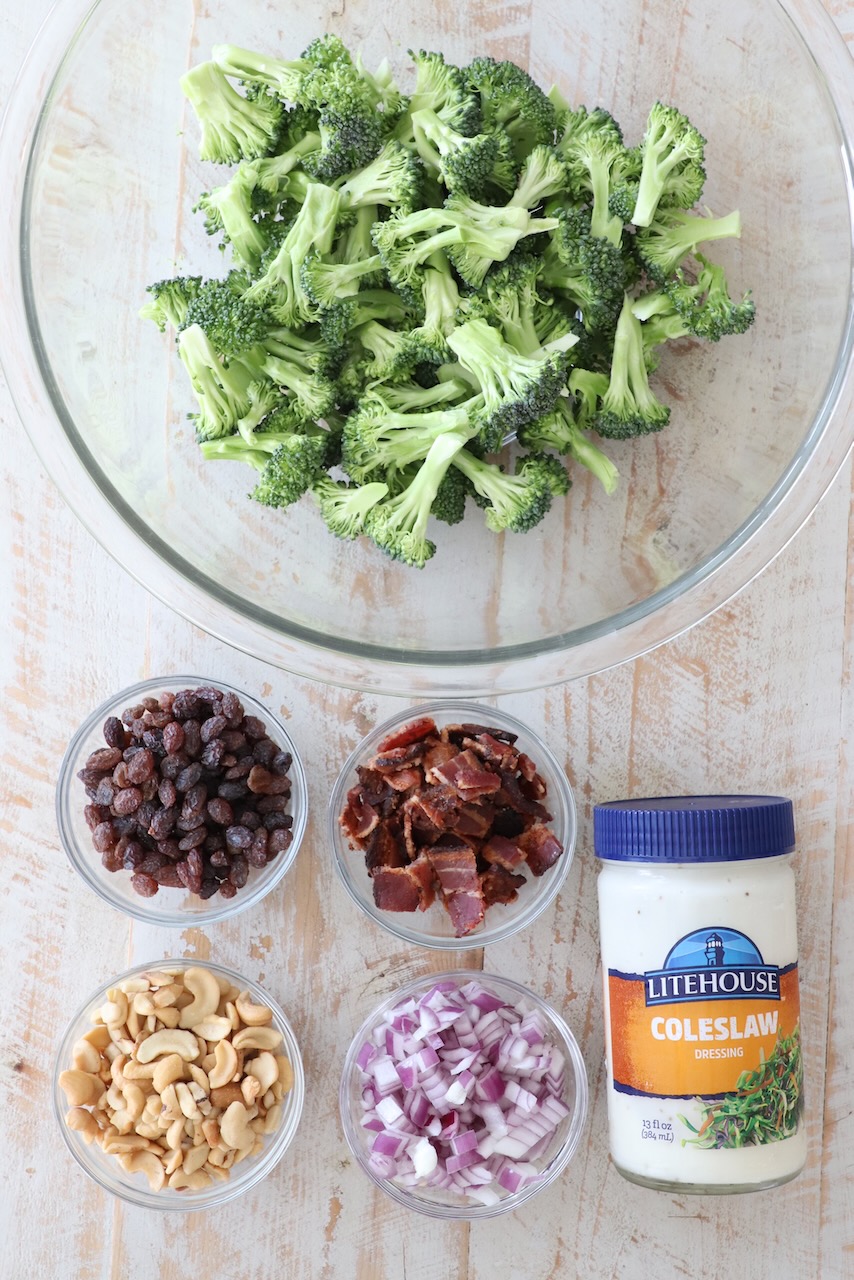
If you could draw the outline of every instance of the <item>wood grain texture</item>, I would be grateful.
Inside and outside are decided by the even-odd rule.
[[[440,1227],[397,1208],[372,1188],[348,1155],[336,1112],[342,1054],[360,1020],[379,999],[412,976],[459,963],[397,944],[359,916],[333,876],[325,834],[325,803],[341,761],[365,731],[397,705],[394,700],[311,684],[225,648],[154,601],[85,533],[42,472],[0,384],[2,507],[0,686],[0,871],[0,1148],[0,1280],[181,1280],[185,1277],[324,1280],[677,1280],[683,1277],[844,1280],[854,1274],[854,1067],[854,1007],[850,960],[854,947],[854,561],[854,467],[850,460],[802,533],[741,596],[676,641],[612,672],[539,692],[505,697],[501,705],[547,735],[576,790],[581,824],[575,861],[562,895],[533,929],[468,960],[531,984],[564,1012],[582,1046],[590,1077],[591,1111],[582,1149],[564,1177],[521,1213],[485,1225]],[[809,1100],[810,1163],[798,1181],[761,1197],[688,1197],[645,1191],[619,1179],[607,1157],[601,997],[591,832],[593,802],[627,793],[737,789],[788,793],[797,806],[803,1020]],[[56,1040],[71,1013],[96,983],[135,962],[175,954],[218,960],[267,985],[289,1012],[304,1052],[308,1085],[305,1115],[295,1142],[273,1175],[238,1203],[213,1213],[174,1217],[127,1208],[93,1187],[67,1156],[50,1109],[49,1087]],[[129,924],[87,892],[58,848],[53,812],[54,781],[67,737],[96,701],[139,678],[178,669],[229,679],[280,712],[301,748],[309,777],[311,818],[305,844],[282,890],[256,910],[211,928],[177,933]],[[0,12],[0,91],[3,95],[48,3],[38,0],[24,10]],[[854,44],[854,3],[827,0],[846,39]]]

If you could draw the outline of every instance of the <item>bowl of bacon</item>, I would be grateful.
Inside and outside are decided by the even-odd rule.
[[[373,729],[355,748],[341,770],[331,796],[328,819],[330,841],[340,879],[354,902],[375,922],[403,941],[447,951],[479,947],[509,937],[534,921],[553,903],[571,867],[576,837],[576,810],[565,768],[539,735],[507,713],[484,704],[445,701],[404,709]]]

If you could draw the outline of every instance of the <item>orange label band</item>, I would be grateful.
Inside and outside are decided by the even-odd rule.
[[[779,970],[779,994],[772,997],[722,994],[712,998],[683,997],[668,1001],[659,995],[652,1004],[648,998],[651,988],[648,975],[624,974],[612,969],[606,975],[610,1012],[614,1088],[628,1094],[662,1097],[720,1096],[734,1089],[740,1075],[771,1056],[778,1038],[793,1034],[799,1019],[798,964]]]

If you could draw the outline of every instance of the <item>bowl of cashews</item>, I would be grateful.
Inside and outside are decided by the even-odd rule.
[[[139,965],[102,984],[84,1003],[67,1026],[58,1049],[53,1085],[54,1109],[70,1154],[99,1186],[134,1205],[161,1210],[198,1210],[225,1203],[259,1183],[279,1162],[298,1131],[306,1084],[297,1039],[285,1012],[259,985],[220,965],[177,959]]]

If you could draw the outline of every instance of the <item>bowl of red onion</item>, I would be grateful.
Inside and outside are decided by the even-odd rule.
[[[554,901],[571,867],[577,831],[575,803],[564,767],[540,736],[505,711],[483,704],[447,700],[403,709],[376,727],[356,747],[344,765],[333,788],[328,809],[328,833],[338,875],[351,898],[376,923],[407,943],[443,950],[471,949],[503,940],[530,924]]]
[[[371,1013],[356,1033],[346,1056],[340,1087],[340,1107],[345,1138],[362,1169],[384,1193],[398,1204],[434,1218],[462,1221],[489,1218],[517,1209],[560,1177],[575,1153],[586,1121],[588,1094],[586,1071],[578,1044],[562,1016],[534,992],[510,980],[475,970],[426,975],[392,994]]]

